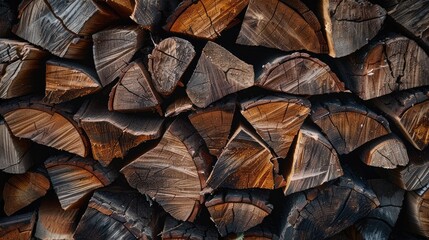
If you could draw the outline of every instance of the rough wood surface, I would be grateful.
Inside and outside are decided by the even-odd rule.
[[[167,1],[159,0],[135,0],[135,3],[132,14],[130,16],[131,19],[141,26],[145,27],[146,28],[151,28],[161,20],[162,11],[166,2]]]
[[[191,124],[184,118],[179,117],[169,125],[161,140],[156,146],[140,156],[124,167],[121,171],[125,176],[131,187],[136,188],[143,194],[149,195],[153,200],[157,202],[170,214],[178,220],[187,221],[193,221],[198,213],[204,200],[204,196],[200,193],[202,189],[206,187],[206,180],[211,169],[212,160],[205,146],[203,141]]]
[[[161,238],[167,240],[187,239],[198,240],[215,240],[219,239],[219,234],[214,226],[208,225],[203,225],[190,222],[181,222],[171,217],[167,217],[164,224],[164,229],[163,229]]]
[[[134,10],[135,4],[135,0],[101,0],[103,1],[114,11],[120,16],[123,18],[130,18],[130,17]]]
[[[166,109],[165,113],[165,117],[174,117],[180,114],[188,111],[195,110],[194,106],[192,102],[189,98],[188,96],[183,96],[179,97],[170,104]]]
[[[193,103],[197,106],[202,108],[206,107],[211,103],[227,95],[247,88],[253,86],[254,82],[254,73],[253,66],[248,64],[241,60],[219,45],[209,41],[204,47],[196,68],[192,76],[187,85],[186,92]]]
[[[11,31],[13,23],[16,17],[14,12],[10,5],[11,4],[6,1],[1,1],[0,4],[0,38],[7,37],[11,35]]]
[[[33,230],[36,220],[36,212],[28,212],[30,213],[25,213],[17,215],[14,215],[10,217],[6,217],[0,218],[0,238],[6,240],[30,240],[32,235]]]
[[[257,225],[256,226],[251,228],[243,233],[236,234],[226,238],[228,240],[234,240],[238,238],[239,237],[243,237],[243,240],[280,240],[278,236],[278,232],[277,225],[270,216],[273,216],[271,215],[270,215],[265,218],[264,219],[262,223]]]
[[[427,213],[429,210],[429,196],[428,185],[425,185],[422,189],[406,192],[404,204],[405,212],[404,210],[405,219],[404,223],[408,231],[425,237],[425,238],[429,238],[429,222]]]

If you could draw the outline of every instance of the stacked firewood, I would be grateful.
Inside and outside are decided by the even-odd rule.
[[[0,0],[0,191],[0,239],[328,239],[415,239],[429,237],[429,71],[429,0],[85,0]]]

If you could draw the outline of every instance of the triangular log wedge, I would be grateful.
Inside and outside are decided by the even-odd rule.
[[[211,158],[204,144],[204,142],[192,126],[187,119],[179,117],[169,125],[161,140],[156,146],[140,156],[124,167],[121,171],[125,176],[131,187],[136,188],[143,194],[149,195],[153,200],[157,202],[170,214],[178,220],[187,221],[193,221],[198,213],[204,200],[204,196],[201,193],[202,189],[206,187],[206,180],[211,169]]]
[[[165,240],[189,239],[196,240],[219,240],[219,235],[215,227],[210,225],[204,224],[198,224],[190,222],[182,222],[175,219],[171,217],[167,217],[165,221],[164,228],[162,232],[162,239]]]
[[[286,95],[274,95],[276,96],[257,97],[241,102],[241,113],[253,127],[259,135],[274,151],[278,157],[285,158],[288,152],[294,138],[310,111],[311,102],[304,98]]]
[[[315,14],[310,10],[299,0],[287,0],[283,1],[277,0],[266,0],[262,1],[256,0],[250,0],[236,43],[245,45],[256,46],[263,46],[271,48],[276,48],[284,51],[299,50],[306,50],[317,53],[326,53],[328,50],[324,37],[321,30],[321,26]]]
[[[254,73],[253,66],[246,63],[229,52],[229,51],[217,44],[209,41],[204,47],[196,68],[192,76],[187,85],[186,92],[193,103],[200,108],[206,107],[213,102],[220,99],[229,94],[245,89],[254,85]]]
[[[429,235],[429,222],[427,214],[426,214],[429,210],[429,186],[427,185],[421,189],[414,191],[410,191],[406,193],[404,204],[404,222],[403,220],[404,226],[408,231],[418,235],[423,236],[428,239]]]
[[[194,106],[192,102],[189,98],[188,96],[181,96],[174,100],[167,108],[165,112],[165,117],[174,117],[180,114],[181,113],[187,112],[193,110],[195,110]]]
[[[0,239],[11,240],[19,239],[20,240],[31,240],[33,231],[36,221],[36,211],[32,212],[16,215],[10,217],[6,217],[0,218]]]
[[[151,28],[155,25],[161,20],[162,15],[162,11],[164,8],[165,3],[166,5],[166,1],[160,0],[135,0],[135,2],[133,10],[130,16],[131,19],[135,22],[141,26],[145,28]]]

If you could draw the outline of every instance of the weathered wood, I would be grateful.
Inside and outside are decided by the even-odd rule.
[[[162,12],[166,3],[165,1],[161,0],[135,0],[135,3],[132,14],[130,15],[131,19],[135,21],[136,23],[145,28],[149,28],[149,29],[153,27],[161,20]]]
[[[254,75],[253,66],[248,64],[241,60],[219,45],[209,41],[203,49],[199,61],[193,74],[187,85],[186,92],[193,103],[197,106],[202,108],[206,107],[211,103],[227,95],[244,89],[253,86],[254,82]]]
[[[128,182],[133,188],[137,188],[142,193],[148,195],[157,202],[170,214],[177,219],[185,221],[193,221],[198,213],[204,200],[204,196],[200,193],[202,189],[206,187],[206,180],[211,169],[211,158],[205,146],[203,141],[191,124],[184,118],[179,117],[169,125],[161,140],[156,146],[140,156],[124,167],[121,171],[125,176]]]
[[[165,112],[165,117],[174,117],[180,114],[181,113],[193,110],[195,110],[194,106],[192,102],[189,98],[188,96],[182,96],[180,97],[179,97],[170,104],[167,108]]]
[[[307,124],[302,126],[297,135],[296,141],[291,159],[287,159],[286,168],[284,168],[282,173],[286,180],[286,185],[284,189],[284,194],[287,195],[315,187],[319,186],[326,182],[337,178],[343,175],[343,171],[339,161],[338,155],[333,147],[318,129]]]
[[[425,237],[429,237],[429,224],[428,217],[427,213],[429,209],[429,196],[428,185],[426,184],[423,188],[415,191],[406,192],[404,204],[405,211],[404,212],[404,219],[403,223],[406,227],[408,231]]]
[[[378,5],[374,4],[367,0],[322,0],[321,5],[327,41],[329,46],[329,55],[333,57],[342,57],[354,52],[368,43],[378,32],[381,28],[386,17],[386,11]]]
[[[263,1],[255,0],[250,0],[236,43],[245,45],[258,46],[262,46],[279,49],[284,51],[299,50],[306,50],[317,53],[326,53],[328,50],[326,42],[321,30],[321,26],[317,18],[311,10],[299,0],[286,0],[288,1],[270,0]]]
[[[115,158],[124,158],[127,151],[143,142],[154,139],[159,138],[162,133],[163,119],[149,116],[134,115],[108,111],[105,96],[98,96],[83,104],[80,110],[76,113],[74,117],[79,124],[84,130],[90,140],[93,158],[99,161],[102,165],[107,166]]]
[[[93,52],[95,67],[103,87],[114,81],[118,77],[122,75],[125,69],[135,53],[140,49],[143,43],[143,39],[145,35],[143,29],[138,26],[125,26],[121,27],[116,27],[98,32],[92,36],[93,42],[94,40]]]
[[[174,240],[181,239],[204,240],[215,240],[219,239],[219,235],[215,227],[210,225],[204,224],[205,225],[189,222],[181,222],[171,217],[167,217],[165,221],[164,228],[162,232],[162,239],[168,240],[169,239]]]
[[[28,240],[32,239],[32,234],[33,230],[36,220],[36,212],[23,213],[25,214],[14,215],[10,217],[4,217],[0,218],[0,238],[4,240]]]
[[[225,236],[230,233],[241,233],[261,223],[265,217],[271,213],[273,206],[268,202],[269,192],[261,190],[225,190],[216,194],[215,194],[207,200],[205,204],[211,216],[212,221],[214,222],[221,236]]]
[[[256,97],[241,102],[241,113],[254,128],[259,135],[274,151],[279,158],[285,158],[288,152],[294,138],[310,111],[311,104],[307,99],[303,98],[286,95],[272,95],[274,96]]]
[[[345,91],[344,85],[332,71],[329,66],[320,60],[305,53],[296,52],[289,55],[277,58],[263,66],[263,71],[259,76],[255,83],[256,86],[273,91],[302,95],[314,95],[341,92]]]
[[[135,7],[135,0],[103,0],[107,5],[119,15],[123,18],[129,18],[133,12]]]
[[[14,12],[11,7],[9,2],[5,1],[1,1],[0,4],[0,38],[7,37],[11,34],[11,31],[13,23],[16,17]]]
[[[242,236],[244,240],[280,240],[278,236],[278,231],[276,227],[277,224],[274,223],[271,218],[272,214],[264,218],[264,219],[262,223],[257,225],[253,227],[241,234],[239,233],[237,237],[231,236],[231,238],[226,238],[229,240],[234,240]],[[271,219],[268,222],[267,219]]]
[[[314,102],[312,108],[311,118],[322,130],[326,134],[328,139],[340,155],[349,153],[363,144],[371,140],[390,133],[390,129],[387,120],[369,109],[365,106],[355,101],[351,98],[331,98],[333,97],[320,101]]]
[[[211,0],[200,0],[196,1],[192,0],[184,0],[177,8],[172,15],[168,18],[166,26],[163,28],[168,31],[212,40],[220,36],[221,33],[248,4],[249,0],[219,0],[215,1]]]
[[[44,164],[47,170],[54,189],[61,205],[64,210],[80,207],[82,204],[94,190],[111,184],[116,178],[118,174],[114,169],[101,166],[100,163],[92,159],[86,158],[81,158],[76,156],[64,155],[60,155],[56,156],[53,156],[46,160]]]
[[[176,37],[171,37],[166,39],[165,39],[155,46],[152,52],[149,56],[148,69],[151,74],[155,89],[161,94],[166,96],[172,94],[177,85],[184,85],[180,82],[183,75],[196,54],[193,45],[187,40]]]

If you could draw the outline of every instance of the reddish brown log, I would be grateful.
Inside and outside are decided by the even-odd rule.
[[[182,96],[173,101],[167,108],[165,112],[165,117],[173,117],[178,115],[181,113],[193,110],[195,110],[194,106],[191,100],[186,96]]]
[[[123,18],[129,18],[134,10],[135,4],[135,0],[101,0],[103,1],[114,11]]]

